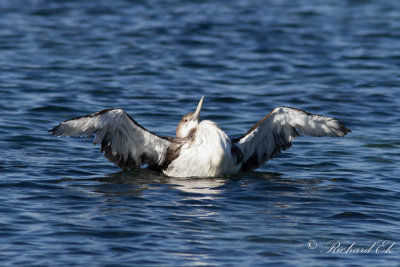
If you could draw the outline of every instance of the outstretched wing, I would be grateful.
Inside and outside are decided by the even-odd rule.
[[[140,125],[126,113],[121,109],[107,109],[96,113],[65,121],[48,131],[57,136],[83,136],[90,137],[95,135],[94,144],[101,143],[101,150],[108,159],[119,167],[125,170],[130,169],[136,169],[145,163],[152,165],[161,166],[164,160],[166,150],[170,143],[170,138],[158,136],[148,131]]]
[[[242,170],[251,170],[259,167],[265,162],[272,158],[283,150],[288,149],[291,145],[292,140],[302,134],[319,137],[323,136],[344,137],[349,131],[340,121],[334,118],[312,114],[298,109],[287,107],[278,107],[262,119],[243,136],[232,140],[241,150],[243,154],[243,159]]]

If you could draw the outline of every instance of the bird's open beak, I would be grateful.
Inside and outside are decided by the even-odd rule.
[[[193,115],[193,119],[196,120],[198,120],[200,116],[200,112],[202,107],[204,97],[203,95],[199,102],[195,112]]]

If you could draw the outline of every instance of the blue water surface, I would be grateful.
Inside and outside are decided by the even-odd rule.
[[[184,1],[146,1],[0,0],[0,266],[9,266],[335,266],[352,265],[398,266],[400,258],[400,137],[400,1],[382,0],[356,1],[282,0]],[[55,138],[46,131],[63,120],[112,107],[122,108],[143,126],[160,135],[173,136],[180,116],[194,110],[201,95],[205,96],[202,118],[214,120],[231,136],[239,136],[275,107],[285,105],[341,119],[353,131],[346,138],[298,138],[290,149],[255,171],[225,177],[177,179],[145,169],[123,172],[105,159],[89,139]]]

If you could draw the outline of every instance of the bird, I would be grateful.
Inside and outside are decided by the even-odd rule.
[[[204,98],[204,95],[200,100],[195,111],[187,114],[182,117],[178,124],[175,137],[158,135],[144,128],[122,109],[118,108],[105,109],[95,113],[74,118],[60,123],[48,131],[54,136],[79,137],[94,137],[94,145],[100,144],[100,150],[106,158],[125,171],[138,169],[144,166],[172,177],[213,177],[231,174],[256,169],[291,146],[294,139],[301,135],[320,137],[324,136],[343,137],[351,131],[339,119],[310,113],[296,108],[281,106],[274,109],[260,120],[242,136],[237,138],[231,138],[219,127],[217,123],[210,120],[199,120]]]

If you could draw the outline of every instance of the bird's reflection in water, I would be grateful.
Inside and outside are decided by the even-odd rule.
[[[101,195],[112,198],[125,197],[135,197],[142,198],[151,194],[160,195],[165,195],[165,190],[172,189],[184,194],[179,195],[184,199],[213,199],[221,195],[227,190],[235,191],[241,188],[247,187],[246,191],[258,191],[251,194],[258,193],[269,194],[278,192],[283,195],[291,194],[298,190],[306,192],[316,190],[315,186],[321,183],[321,179],[303,179],[282,177],[281,173],[251,171],[223,177],[204,178],[196,177],[186,178],[170,177],[148,169],[140,169],[133,171],[126,172],[122,171],[113,173],[103,177],[84,179],[73,179],[74,183],[70,185],[76,190],[78,186],[82,192],[87,195]],[[62,182],[71,181],[71,179],[62,179],[57,182]],[[227,183],[233,183],[232,187]]]
[[[142,169],[134,171],[113,173],[103,177],[88,179],[76,179],[68,186],[90,197],[98,197],[106,203],[118,203],[117,207],[107,205],[106,212],[120,212],[122,206],[124,211],[130,210],[134,207],[141,207],[135,213],[142,212],[142,207],[156,210],[160,212],[167,211],[168,220],[177,223],[193,224],[193,218],[209,220],[223,211],[236,209],[226,205],[226,203],[236,203],[240,207],[244,205],[251,205],[255,202],[264,207],[262,212],[292,221],[297,219],[289,215],[283,217],[280,211],[289,209],[298,204],[298,196],[303,194],[312,195],[314,199],[319,197],[321,192],[320,179],[303,179],[282,177],[280,173],[264,172],[245,172],[240,174],[223,177],[207,178],[174,178],[146,169]]]
[[[213,195],[217,195],[221,193],[221,186],[226,182],[226,178],[218,177],[220,178],[178,178],[172,179],[168,182],[175,188],[187,193],[199,194],[207,196],[211,199]]]
[[[97,193],[103,194],[110,197],[120,197],[124,196],[141,197],[145,191],[156,190],[166,186],[169,188],[175,189],[187,194],[184,198],[201,199],[213,199],[225,191],[224,185],[229,182],[234,182],[249,180],[267,180],[273,183],[281,179],[280,173],[260,172],[250,172],[221,177],[206,178],[196,177],[185,178],[173,177],[169,177],[154,171],[147,169],[138,170],[127,172],[122,171],[110,174],[104,177],[92,179],[101,182],[91,189]]]
[[[229,179],[225,177],[205,178],[188,178],[168,177],[162,174],[146,169],[139,170],[128,172],[117,172],[101,178],[96,179],[101,182],[101,186],[96,189],[97,193],[102,193],[108,196],[114,195],[115,196],[128,195],[140,197],[144,191],[159,188],[166,185],[170,188],[176,189],[194,196],[195,195],[204,198],[211,198],[221,193],[220,187]],[[118,189],[116,190],[115,186],[119,186]],[[120,185],[125,185],[126,187],[122,186]]]

